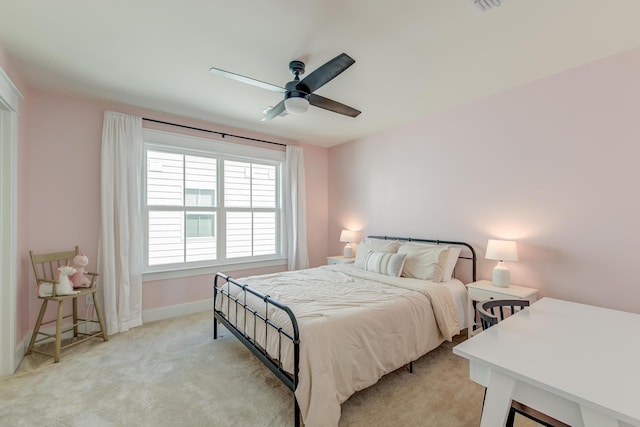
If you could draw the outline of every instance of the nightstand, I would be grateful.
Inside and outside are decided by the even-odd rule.
[[[343,256],[329,256],[331,257],[327,257],[327,265],[344,264],[349,264],[354,263],[356,257],[346,258]]]
[[[468,293],[467,316],[469,325],[468,330],[468,337],[472,337],[476,319],[475,312],[475,302],[493,299],[525,299],[532,303],[536,301],[538,292],[536,289],[513,285],[509,285],[509,287],[497,287],[489,280],[480,280],[466,285]]]

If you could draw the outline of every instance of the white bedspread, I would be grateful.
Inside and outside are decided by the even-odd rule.
[[[340,416],[340,404],[357,391],[375,384],[380,377],[413,361],[460,332],[455,303],[449,290],[441,284],[413,279],[391,277],[365,271],[349,265],[332,265],[318,268],[251,277],[238,280],[290,307],[297,318],[301,337],[299,383],[295,392],[306,427],[337,426]],[[277,334],[269,332],[269,342],[265,344],[263,326],[256,328],[257,339],[273,356],[277,357]],[[231,309],[228,316],[253,335],[253,320],[244,323],[244,315]],[[290,344],[280,355],[284,366],[290,373],[294,362]],[[272,309],[268,316],[281,326],[290,325],[283,311]],[[264,313],[264,303],[255,297],[255,308]],[[226,311],[225,300],[220,298],[217,307]]]

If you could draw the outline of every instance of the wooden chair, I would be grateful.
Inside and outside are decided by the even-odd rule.
[[[476,308],[480,319],[483,331],[495,325],[501,320],[509,316],[514,314],[518,311],[529,306],[529,301],[520,299],[492,299],[478,303]]]
[[[494,299],[478,303],[476,308],[480,319],[483,331],[495,325],[500,321],[509,316],[529,306],[529,300],[507,299]],[[570,426],[519,402],[512,400],[511,406],[505,427],[513,427],[516,413],[520,414],[546,427],[570,427]]]
[[[29,252],[36,280],[37,287],[47,282],[52,285],[52,296],[38,296],[42,301],[38,318],[26,354],[37,353],[54,358],[55,363],[59,362],[61,350],[85,341],[93,337],[102,337],[104,341],[108,341],[100,307],[95,294],[100,289],[96,287],[96,280],[99,274],[86,272],[84,273],[91,280],[90,287],[74,289],[80,293],[68,295],[56,295],[56,287],[59,267],[71,265],[73,257],[80,253],[77,245],[74,250],[63,252],[44,254],[35,254],[31,251]],[[94,307],[97,320],[80,318],[78,315],[77,298],[89,296],[90,294]],[[44,323],[43,320],[49,301],[57,303],[57,317]],[[54,351],[50,353],[33,348],[35,344],[50,339],[54,339]],[[72,314],[63,315],[63,303],[68,300],[72,300]],[[62,345],[62,334],[73,330],[73,338],[70,343]],[[44,326],[55,322],[55,333],[51,333],[41,330]],[[89,328],[91,324],[100,326],[98,331],[90,332]],[[72,324],[63,325],[63,321],[68,318],[72,318]],[[81,325],[85,325],[83,331],[79,330]]]

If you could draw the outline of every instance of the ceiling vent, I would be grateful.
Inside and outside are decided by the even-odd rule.
[[[477,9],[481,11],[485,11],[489,9],[501,6],[503,0],[471,0]]]

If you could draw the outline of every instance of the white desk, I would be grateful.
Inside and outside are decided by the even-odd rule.
[[[640,315],[547,298],[543,298],[526,309],[456,346],[452,352],[470,360],[470,378],[488,388],[480,427],[504,426],[512,398],[573,426],[607,427],[640,426],[640,340],[637,335],[640,330]]]

